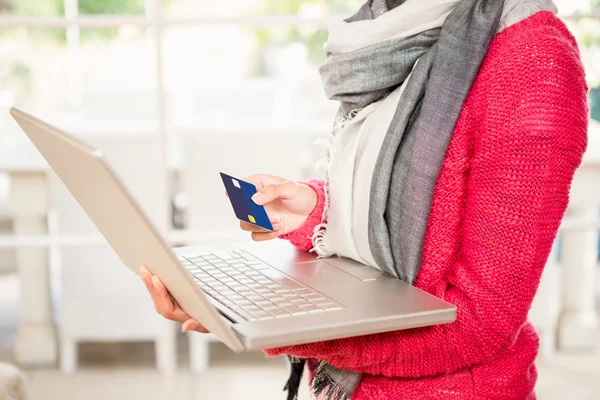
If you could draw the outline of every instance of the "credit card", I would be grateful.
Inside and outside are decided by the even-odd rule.
[[[264,207],[255,203],[251,198],[257,191],[255,185],[237,178],[231,176],[221,172],[220,174],[236,216],[238,219],[271,231],[274,230]]]

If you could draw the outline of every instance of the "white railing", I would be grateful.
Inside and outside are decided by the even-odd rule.
[[[540,332],[542,340],[542,354],[548,357],[554,352],[557,335],[560,349],[591,349],[595,342],[598,329],[595,299],[595,288],[599,230],[598,211],[600,207],[600,158],[588,157],[576,174],[573,184],[571,201],[567,215],[561,226],[562,244],[562,266],[557,266],[556,256],[557,248],[551,256],[532,310],[531,318]],[[0,247],[16,248],[18,269],[22,287],[21,323],[15,344],[15,356],[19,362],[33,365],[54,363],[56,359],[56,339],[52,322],[53,318],[50,306],[50,289],[48,269],[49,253],[60,247],[103,244],[104,240],[98,235],[59,236],[48,233],[46,180],[44,172],[16,172],[11,174],[12,181],[10,211],[14,219],[14,236],[0,236]],[[171,243],[199,243],[243,239],[242,232],[220,232],[171,231],[166,234]]]

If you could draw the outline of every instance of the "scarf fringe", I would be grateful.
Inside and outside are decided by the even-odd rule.
[[[325,168],[324,192],[325,198],[324,207],[321,219],[323,221],[327,221],[330,202],[329,177],[329,170],[331,163],[331,147],[333,143],[332,139],[327,140],[320,140],[315,144],[328,146],[328,153],[326,157],[318,161],[316,168],[318,169]],[[335,252],[329,249],[325,241],[325,237],[327,229],[327,223],[323,222],[315,227],[311,239],[313,247],[310,251],[316,253],[319,258],[327,258],[335,255]],[[332,136],[333,136],[355,117],[362,109],[353,109],[344,117],[338,116],[334,124],[332,131]]]
[[[316,370],[311,386],[312,395],[317,399],[322,400],[351,400],[351,393],[346,392],[342,387],[335,383],[333,379],[329,375],[326,370],[326,362],[321,361],[315,366],[310,366],[311,370]]]

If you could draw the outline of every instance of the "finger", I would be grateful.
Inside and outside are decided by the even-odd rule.
[[[258,242],[263,241],[271,240],[278,237],[281,233],[280,231],[276,231],[272,232],[265,233],[257,232],[253,232],[251,236],[253,240]]]
[[[290,199],[297,195],[298,191],[298,183],[291,181],[287,181],[279,184],[271,185],[265,187],[252,196],[252,200],[258,205],[262,205],[267,204],[277,199]]]
[[[152,282],[155,288],[157,296],[157,303],[160,310],[160,314],[164,317],[175,321],[182,322],[190,318],[183,312],[178,312],[177,308],[170,295],[167,289],[157,276],[152,276]]]
[[[187,319],[182,325],[181,331],[183,332],[194,331],[202,333],[208,333],[208,330],[202,326],[199,322],[193,319]]]
[[[252,232],[268,232],[268,230],[258,226],[244,221],[240,221],[240,228],[245,231]]]
[[[240,221],[240,228],[245,231],[252,232],[270,232],[272,231],[254,224],[249,223],[244,221]],[[281,230],[284,228],[284,221],[280,218],[271,218],[270,221],[274,231]]]
[[[283,232],[285,229],[285,222],[283,219],[279,218],[276,219],[278,220],[271,220],[271,222],[273,229],[274,232]]]
[[[244,180],[255,185],[258,191],[259,190],[260,190],[266,186],[268,181],[272,180],[272,177],[268,175],[260,174],[256,174],[244,178]]]
[[[279,217],[271,217],[270,220],[272,227],[272,231],[265,228],[260,227],[260,226],[243,221],[240,221],[240,228],[245,231],[251,232],[255,232],[266,233],[274,231],[283,231],[285,228],[285,223],[283,219]]]
[[[151,297],[155,311],[160,314],[160,310],[157,303],[156,299],[157,297],[155,289],[153,284],[151,280],[151,274],[147,267],[144,266],[140,268],[141,277],[144,284]]]

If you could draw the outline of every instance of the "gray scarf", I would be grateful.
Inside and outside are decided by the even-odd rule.
[[[378,156],[371,183],[368,233],[370,250],[377,263],[384,271],[410,283],[414,282],[420,267],[423,243],[435,184],[453,131],[468,93],[477,75],[490,43],[497,31],[505,0],[462,0],[446,19],[442,27],[425,31],[413,36],[387,40],[349,53],[331,55],[320,69],[327,97],[340,101],[340,117],[351,117],[350,112],[364,107],[385,97],[396,89],[412,74],[401,96]],[[361,373],[340,370],[324,362],[319,362],[312,385],[313,395],[331,399],[349,399],[361,378]],[[400,5],[403,1],[387,1],[369,0],[348,22],[373,19],[381,14],[380,8]],[[286,386],[289,400],[295,399],[305,360],[292,359],[292,375]]]

